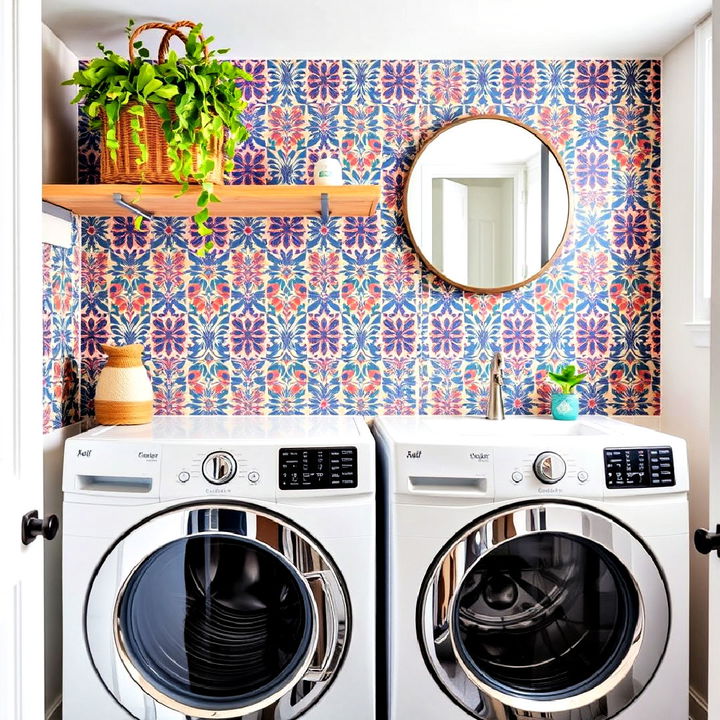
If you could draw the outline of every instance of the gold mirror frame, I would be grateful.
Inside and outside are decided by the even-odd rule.
[[[420,147],[409,169],[403,190],[402,210],[409,237],[414,249],[421,259],[426,268],[447,283],[462,290],[480,294],[498,294],[514,290],[529,284],[546,272],[561,254],[568,236],[571,226],[571,219],[574,214],[574,206],[569,177],[564,164],[559,154],[546,137],[533,128],[513,118],[507,116],[491,114],[478,114],[459,118],[445,125]],[[469,286],[453,280],[435,267],[427,258],[420,248],[413,235],[408,212],[408,190],[413,171],[425,151],[433,141],[449,130],[464,123],[483,119],[489,119],[503,121],[519,127],[531,133],[546,146],[556,160],[564,178],[568,203],[567,218],[562,236],[553,254],[543,266],[535,273],[519,282],[505,286],[490,288],[482,288]]]

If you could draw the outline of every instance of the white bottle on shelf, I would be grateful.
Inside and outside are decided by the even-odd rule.
[[[327,157],[318,160],[315,165],[314,172],[314,183],[317,185],[338,185],[342,184],[342,167],[340,162],[337,158]]]

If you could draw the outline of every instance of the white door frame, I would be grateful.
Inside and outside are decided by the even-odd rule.
[[[720,522],[720,345],[716,333],[720,325],[718,321],[720,317],[720,141],[720,114],[717,110],[720,99],[720,0],[715,0],[713,4],[713,63],[713,106],[715,110],[713,120],[713,176],[712,271],[710,392],[710,470],[709,493],[709,528],[712,532]],[[720,684],[717,680],[720,676],[720,560],[714,552],[709,555],[709,606],[708,711],[708,720],[720,720]]]
[[[2,337],[0,372],[5,388],[0,425],[0,544],[3,560],[3,572],[0,576],[0,716],[5,720],[40,720],[44,715],[43,629],[43,544],[40,540],[24,547],[20,539],[21,514],[36,508],[42,514],[42,388],[42,343],[41,166],[42,141],[41,4],[39,0],[0,0],[0,90],[2,94],[0,133],[2,168],[0,183],[0,249],[0,310]]]

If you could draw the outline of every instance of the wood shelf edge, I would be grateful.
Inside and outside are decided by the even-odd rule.
[[[323,192],[329,195],[331,216],[369,216],[376,212],[380,197],[380,185],[352,185],[324,186],[307,184],[303,185],[225,185],[215,187],[221,203],[212,203],[209,207],[211,215],[232,217],[300,216],[313,217],[320,215],[320,197]],[[187,217],[194,215],[199,188],[192,188],[180,198],[174,197],[181,190],[181,185],[143,185],[140,197],[136,192],[137,185],[101,184],[70,185],[66,184],[44,184],[43,189],[43,200],[78,215],[108,216],[131,215],[131,211],[115,205],[112,199],[113,193],[119,193],[126,200],[159,216]]]

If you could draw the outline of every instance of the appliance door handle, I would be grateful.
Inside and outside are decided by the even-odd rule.
[[[319,663],[310,665],[303,679],[314,682],[320,681],[326,678],[329,666],[338,646],[341,630],[337,602],[333,593],[333,589],[326,576],[328,571],[316,571],[303,574],[308,582],[315,580],[319,580],[321,584],[325,610],[325,618],[321,619],[318,614],[319,621],[323,623],[323,635],[325,639],[324,655]]]
[[[720,558],[720,525],[717,525],[714,533],[702,528],[695,530],[694,537],[694,542],[696,550],[703,554],[708,554],[715,550]]]

